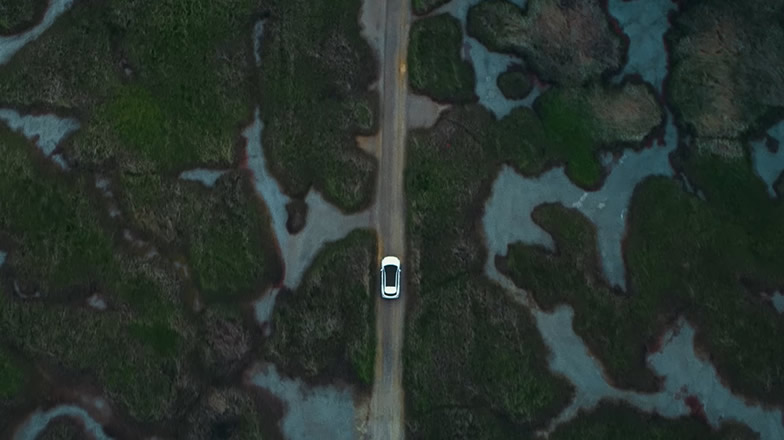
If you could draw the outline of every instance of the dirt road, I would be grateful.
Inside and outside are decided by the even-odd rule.
[[[377,230],[379,234],[379,252],[383,255],[394,255],[400,257],[403,268],[403,286],[406,274],[404,181],[407,85],[406,66],[408,35],[410,16],[410,0],[387,0],[384,13],[384,25],[383,40],[380,45],[381,77],[379,83],[381,98],[381,125],[378,141],[380,146],[379,159],[379,179],[375,217]],[[399,299],[390,301],[381,299],[377,293],[376,316],[376,334],[377,338],[375,376],[370,408],[369,438],[373,440],[395,440],[404,438],[404,421],[402,379],[402,349],[406,293],[404,289]]]

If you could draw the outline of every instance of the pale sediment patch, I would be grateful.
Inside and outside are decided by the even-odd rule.
[[[784,142],[784,122],[779,122],[770,129],[767,134],[779,144],[776,152],[771,152],[766,145],[765,140],[751,142],[751,147],[752,159],[755,171],[767,186],[770,197],[777,197],[774,188],[774,184],[784,171],[784,145],[781,144]]]
[[[52,114],[38,115],[22,115],[13,109],[0,109],[0,119],[12,130],[21,134],[34,143],[44,155],[55,162],[63,169],[67,169],[67,165],[59,154],[53,154],[60,142],[68,135],[80,128],[80,124],[78,120],[70,118],[62,118]]]
[[[216,170],[200,168],[196,169],[184,171],[179,175],[180,179],[199,182],[200,183],[207,187],[213,187],[218,179],[228,171],[226,170]]]
[[[98,294],[94,294],[87,298],[87,305],[97,310],[103,311],[107,309],[107,304],[103,296]]]
[[[48,9],[47,9],[41,22],[24,32],[10,36],[0,36],[0,66],[6,63],[23,47],[36,39],[54,23],[55,19],[71,7],[73,0],[50,0]]]
[[[547,203],[560,203],[567,207],[575,208],[593,222],[597,230],[597,245],[604,274],[609,284],[625,288],[625,269],[622,251],[622,242],[626,229],[626,215],[633,192],[637,184],[649,176],[672,176],[673,172],[667,155],[676,148],[676,135],[674,126],[670,123],[667,128],[664,147],[656,146],[638,151],[628,150],[617,160],[606,154],[602,161],[609,169],[609,173],[602,187],[596,191],[585,191],[574,185],[566,175],[563,167],[555,168],[537,177],[531,178],[523,177],[507,166],[503,167],[493,186],[491,195],[487,202],[483,219],[486,242],[491,255],[505,254],[508,245],[518,241],[529,244],[540,244],[554,251],[554,241],[548,233],[533,222],[531,215],[536,206]]]
[[[54,419],[60,417],[67,417],[72,418],[80,423],[85,433],[91,438],[98,440],[111,440],[112,438],[105,433],[101,424],[91,417],[89,413],[80,407],[71,405],[61,405],[45,411],[39,409],[32,413],[20,426],[13,435],[12,440],[35,440],[46,428],[49,423]]]
[[[358,148],[378,159],[380,154],[379,147],[379,139],[378,135],[368,136],[359,135],[355,137],[357,144]]]
[[[373,0],[364,0],[362,3],[359,20],[361,34],[374,50],[379,57],[383,56],[381,44],[384,38],[386,7],[386,2]]]
[[[251,375],[252,384],[263,389],[285,403],[286,411],[279,425],[285,437],[290,440],[331,439],[339,440],[343,439],[350,440],[356,438],[355,431],[358,421],[355,412],[353,394],[349,388],[340,389],[333,386],[319,386],[309,387],[298,380],[281,377],[274,365],[266,364],[258,367]]]
[[[408,94],[406,106],[407,125],[408,129],[429,128],[435,124],[442,113],[450,106],[437,103],[428,97],[423,95]]]
[[[615,80],[619,80],[626,75],[639,75],[646,81],[653,85],[658,92],[662,92],[663,83],[667,75],[667,53],[663,38],[670,25],[667,15],[676,8],[676,4],[671,0],[655,0],[630,2],[621,0],[609,0],[608,5],[609,13],[617,20],[620,27],[629,39],[628,60],[621,74],[617,76]]]
[[[370,226],[370,209],[356,214],[347,215],[325,201],[317,191],[311,189],[305,199],[308,209],[308,218],[317,220],[308,222],[302,231],[294,235],[290,235],[286,227],[287,212],[285,207],[291,199],[283,193],[277,182],[268,172],[261,142],[263,126],[257,110],[253,121],[243,133],[247,143],[247,166],[253,174],[253,182],[257,192],[265,202],[271,217],[272,225],[284,263],[285,273],[283,285],[293,289],[297,287],[304,272],[325,243],[339,240],[355,229]],[[278,291],[274,289],[265,293],[255,305],[256,317],[260,324],[268,323]]]
[[[110,188],[110,183],[109,179],[101,176],[96,176],[95,182],[95,186],[101,191],[101,193],[106,200],[108,205],[109,214],[111,218],[115,218],[119,216],[121,212],[117,206],[116,201],[112,192]]]

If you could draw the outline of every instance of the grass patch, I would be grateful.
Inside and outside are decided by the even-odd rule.
[[[459,103],[474,101],[475,74],[472,65],[460,57],[463,40],[460,22],[448,13],[438,15],[417,20],[411,25],[408,57],[409,81],[412,89],[417,93],[428,95],[437,101]]]
[[[280,181],[287,193],[295,197],[303,197],[311,186],[321,191],[325,198],[345,211],[357,211],[369,205],[375,185],[376,163],[374,158],[356,147],[355,134],[375,132],[378,109],[377,97],[366,90],[377,76],[376,62],[371,48],[360,34],[358,19],[361,0],[321,1],[317,2],[278,0],[268,3],[270,15],[266,21],[262,43],[259,85],[261,92],[261,116],[264,123],[263,143],[272,174]]]
[[[24,354],[32,358],[59,362],[67,371],[93,374],[104,387],[109,398],[114,402],[124,406],[134,418],[144,421],[163,420],[174,408],[175,400],[189,385],[176,384],[177,380],[182,381],[182,365],[178,359],[182,352],[173,356],[169,353],[163,354],[150,339],[140,341],[136,334],[137,322],[145,322],[141,316],[132,321],[116,312],[106,312],[99,314],[84,309],[41,303],[26,303],[4,295],[0,312],[0,327],[5,335],[21,348]]]
[[[192,330],[178,307],[180,283],[158,259],[146,261],[124,257],[115,244],[113,236],[101,226],[97,213],[103,208],[84,193],[88,183],[81,179],[67,180],[36,154],[36,150],[18,135],[0,128],[0,152],[8,164],[0,179],[0,226],[13,245],[3,268],[27,295],[39,291],[43,299],[25,301],[9,294],[0,295],[0,333],[26,357],[57,363],[70,372],[85,372],[97,378],[113,401],[125,406],[132,416],[144,421],[158,420],[171,413],[178,395],[190,386],[183,370],[182,358],[192,345]],[[91,292],[100,292],[114,308],[100,313],[76,306],[71,302],[84,301]]]
[[[496,121],[489,112],[478,106],[450,109],[432,129],[414,131],[409,135],[406,174],[406,190],[408,202],[408,229],[415,262],[408,276],[411,306],[407,316],[404,382],[406,391],[408,438],[505,438],[534,430],[568,401],[571,390],[567,382],[552,375],[545,365],[544,346],[528,312],[501,289],[486,280],[482,273],[485,255],[474,221],[493,177],[501,163],[510,163],[523,170],[541,170],[544,164],[542,153],[543,130],[526,130],[538,123],[535,113],[527,108],[516,109],[501,121]]]
[[[497,79],[497,86],[506,99],[517,100],[522,99],[529,95],[533,88],[533,83],[529,75],[525,72],[521,70],[515,70],[509,69],[499,75]]]
[[[754,440],[760,438],[757,434],[745,426],[734,422],[724,422],[719,430],[714,430],[704,422],[692,417],[683,417],[676,419],[666,419],[658,415],[644,413],[624,405],[609,403],[600,403],[597,408],[587,413],[583,412],[576,418],[558,427],[549,437],[554,440],[621,440],[632,439],[647,440],[680,439],[729,440]]]
[[[24,30],[32,26],[43,17],[44,12],[47,6],[47,0],[3,0],[0,4],[0,35],[13,34]]]
[[[645,86],[626,83],[622,86],[605,88],[598,85],[578,88],[555,88],[543,94],[535,103],[535,108],[541,119],[547,137],[555,141],[551,143],[554,155],[566,162],[566,173],[574,183],[584,188],[594,187],[598,185],[604,173],[598,160],[599,148],[619,150],[626,145],[639,145],[643,140],[662,120],[663,115],[652,91]]]
[[[309,378],[325,376],[338,376],[367,385],[372,385],[375,355],[375,294],[375,279],[372,275],[377,271],[375,234],[368,230],[359,230],[351,233],[344,239],[328,244],[318,255],[306,273],[300,286],[294,291],[281,295],[276,304],[272,321],[275,327],[268,344],[268,356],[283,370]]]
[[[624,50],[621,37],[613,32],[606,13],[598,0],[574,2],[565,2],[557,0],[531,0],[524,11],[507,0],[487,0],[469,8],[467,23],[468,34],[477,39],[493,51],[511,53],[525,59],[529,67],[543,80],[569,86],[583,84],[597,79],[603,74],[620,68]]]
[[[404,359],[407,397],[411,438],[465,438],[466,434],[472,434],[481,439],[505,438],[542,426],[544,421],[556,415],[568,399],[572,391],[571,384],[550,374],[544,362],[546,350],[532,319],[523,306],[513,303],[504,291],[473,273],[436,287],[417,289],[418,303],[407,323]],[[464,421],[449,423],[450,414],[463,408]]]
[[[229,172],[217,180],[214,188],[205,189],[201,184],[153,174],[134,175],[124,173],[119,183],[120,189],[118,196],[121,208],[129,215],[131,222],[162,245],[183,249],[192,271],[194,280],[207,302],[227,301],[243,298],[278,280],[282,269],[273,245],[274,241],[266,210],[254,194],[246,175],[241,172]]]
[[[163,0],[151,5],[117,1],[78,3],[47,32],[20,52],[0,73],[0,99],[10,104],[66,108],[84,115],[85,129],[78,132],[67,152],[72,161],[91,167],[112,164],[127,167],[144,166],[161,170],[181,169],[203,164],[226,166],[232,162],[235,153],[238,124],[248,117],[250,106],[250,40],[251,16],[261,5],[253,0],[233,0],[222,2],[198,0],[185,6],[175,0]]]
[[[69,291],[107,282],[116,275],[116,268],[112,266],[112,236],[103,230],[96,214],[96,204],[76,192],[64,191],[63,187],[70,184],[59,174],[40,172],[37,166],[34,147],[28,144],[26,139],[0,125],[0,154],[4,158],[5,172],[0,175],[0,229],[11,235],[15,249],[8,257],[6,262],[23,288],[31,293],[36,290],[44,294]],[[77,186],[85,183],[79,180]]]
[[[679,126],[689,129],[699,137],[712,138],[738,138],[750,130],[758,128],[771,113],[780,111],[784,97],[784,73],[773,67],[784,63],[784,56],[779,49],[784,41],[784,35],[779,18],[784,11],[784,2],[778,1],[745,3],[728,0],[690,2],[680,10],[665,38],[671,50],[671,71],[666,88],[669,100],[674,105]]]
[[[202,292],[211,300],[232,299],[249,293],[256,287],[276,277],[279,269],[270,245],[272,241],[263,209],[237,173],[207,195],[169,176],[182,169],[198,165],[230,166],[235,158],[239,124],[249,116],[253,94],[250,59],[252,17],[262,5],[254,0],[233,0],[218,3],[201,0],[184,5],[174,0],[163,0],[151,6],[126,1],[78,2],[45,34],[22,50],[9,65],[0,68],[0,100],[12,104],[64,108],[82,115],[83,128],[75,134],[65,153],[78,169],[98,170],[116,184],[115,191],[134,228],[153,236],[161,245],[175,247],[187,256]],[[112,260],[108,237],[97,231],[96,215],[81,205],[86,199],[55,201],[42,183],[19,180],[12,189],[19,201],[12,200],[0,216],[7,216],[24,207],[23,199],[48,200],[46,215],[25,220],[17,217],[14,223],[31,230],[49,229],[45,234],[55,240],[30,242],[50,247],[17,253],[15,259],[30,256],[31,261],[19,265],[33,271],[25,280],[51,280],[53,289],[63,289],[76,280],[98,284],[113,276],[105,266]],[[52,218],[74,219],[87,227],[77,228]],[[88,235],[68,237],[68,245],[53,249],[74,231]],[[367,125],[367,113],[357,103],[352,110],[363,115]],[[43,271],[57,271],[63,275],[51,278]]]
[[[9,351],[0,347],[0,400],[10,399],[17,395],[24,385],[25,379],[25,374],[21,366]],[[5,295],[4,291],[0,290],[0,295]]]
[[[505,265],[514,282],[531,292],[542,307],[550,309],[560,302],[570,303],[575,309],[575,330],[603,362],[610,376],[621,386],[653,387],[653,377],[644,364],[645,349],[657,346],[656,340],[665,327],[680,315],[685,315],[699,330],[698,342],[710,355],[717,368],[728,381],[732,390],[773,403],[780,403],[784,378],[776,366],[784,363],[784,349],[771,337],[784,331],[784,324],[773,309],[766,306],[758,296],[759,290],[784,285],[781,268],[784,263],[784,253],[778,244],[784,240],[784,235],[774,219],[782,216],[782,204],[767,197],[764,185],[753,173],[747,161],[727,162],[714,156],[689,157],[686,165],[691,181],[706,193],[707,202],[683,192],[676,182],[663,178],[650,178],[637,188],[630,207],[630,225],[625,245],[630,295],[615,296],[601,281],[594,243],[595,231],[590,222],[575,211],[556,205],[541,207],[534,212],[534,219],[554,236],[558,250],[555,255],[538,246],[511,245]]]

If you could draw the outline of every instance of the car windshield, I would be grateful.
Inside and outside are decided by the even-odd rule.
[[[396,266],[390,265],[388,265],[384,267],[386,282],[386,286],[390,287],[394,287],[395,286],[396,270],[397,270]]]

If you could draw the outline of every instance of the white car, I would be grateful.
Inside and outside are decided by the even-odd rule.
[[[400,293],[400,278],[401,274],[400,261],[397,257],[391,256],[385,256],[381,262],[381,272],[380,276],[381,284],[381,294],[384,299],[394,299],[399,297]]]

